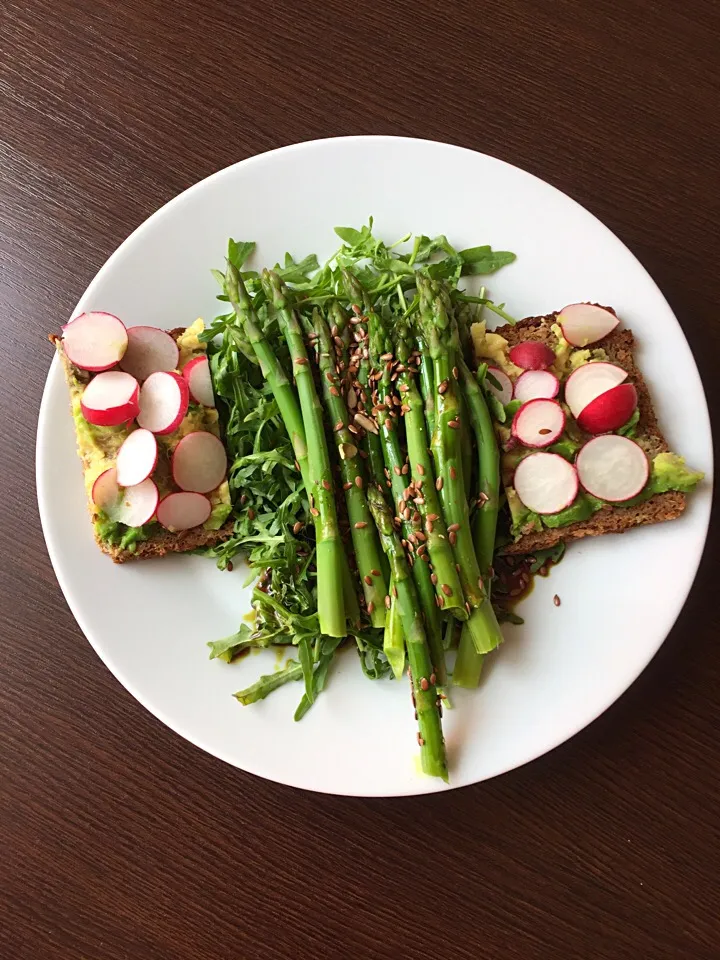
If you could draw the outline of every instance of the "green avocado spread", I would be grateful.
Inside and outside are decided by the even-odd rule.
[[[66,362],[66,368],[79,455],[83,464],[86,490],[91,506],[93,483],[105,471],[114,466],[119,448],[132,430],[136,429],[135,424],[106,427],[90,424],[82,414],[81,398],[88,380]],[[204,431],[220,436],[219,417],[216,409],[190,403],[186,414],[178,429],[171,434],[158,437],[158,462],[152,477],[161,498],[177,489],[172,481],[171,464],[172,453],[181,439],[191,432]],[[105,542],[134,553],[139,542],[149,539],[159,528],[155,521],[140,527],[129,527],[112,519],[101,511],[93,508],[93,520],[96,535]],[[224,481],[219,487],[207,495],[211,505],[211,514],[203,526],[207,530],[218,530],[230,515],[232,508],[228,482]],[[197,338],[204,328],[203,321],[197,320],[177,340],[180,351],[179,371],[192,358],[205,350],[205,345]]]

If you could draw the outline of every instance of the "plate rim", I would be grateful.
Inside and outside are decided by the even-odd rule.
[[[233,759],[203,742],[170,718],[162,707],[150,704],[124,672],[115,670],[85,624],[85,619],[65,581],[58,553],[49,533],[49,506],[42,497],[42,477],[45,467],[42,439],[47,428],[52,409],[48,399],[58,362],[57,356],[53,357],[47,373],[40,402],[35,443],[35,474],[36,494],[43,536],[54,573],[69,609],[86,639],[110,673],[144,708],[172,731],[198,748],[246,774],[259,777],[269,782],[326,795],[388,798],[432,795],[479,784],[519,768],[555,750],[592,724],[618,701],[633,685],[655,657],[682,614],[705,553],[711,517],[714,458],[712,427],[705,390],[692,348],[674,311],[652,275],[621,238],[593,213],[564,191],[533,173],[495,156],[452,143],[424,138],[378,134],[361,134],[304,140],[252,155],[215,171],[176,194],[146,217],[113,251],[90,280],[70,314],[74,316],[124,251],[150,223],[163,218],[190,195],[201,190],[209,183],[231,175],[236,168],[251,166],[279,153],[297,153],[331,143],[390,143],[427,144],[481,157],[506,167],[554,192],[577,207],[599,227],[610,235],[646,276],[665,305],[688,348],[703,399],[702,419],[709,438],[709,475],[706,480],[710,503],[687,590],[672,621],[633,674],[623,674],[622,689],[615,693],[588,719],[582,718],[546,744],[541,752],[531,751],[525,758],[510,763],[490,774],[466,783],[438,786],[427,778],[418,778],[417,789],[382,791],[375,790],[351,793],[293,782],[291,778],[268,776],[240,765]]]

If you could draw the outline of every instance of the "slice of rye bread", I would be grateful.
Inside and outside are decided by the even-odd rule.
[[[588,536],[596,536],[611,533],[622,533],[636,526],[675,519],[684,511],[687,496],[679,492],[671,491],[655,495],[643,503],[630,507],[604,507],[587,520],[556,528],[545,528],[540,532],[530,532],[515,542],[503,548],[503,552],[509,554],[527,554],[537,550],[550,548],[561,541],[566,543]],[[592,345],[592,349],[602,348],[610,361],[627,371],[629,379],[637,388],[639,416],[637,433],[647,454],[652,457],[669,449],[660,430],[647,386],[633,356],[634,337],[630,329],[617,329],[602,340]],[[550,326],[556,322],[557,312],[546,316],[526,318],[515,325],[506,325],[491,331],[504,337],[511,346],[526,340],[546,341],[553,348],[558,342]]]
[[[135,560],[162,557],[170,553],[181,553],[214,546],[222,542],[232,534],[234,521],[229,519],[223,526],[216,530],[208,530],[200,527],[177,533],[173,533],[159,526],[157,530],[150,539],[137,542],[135,551],[131,551],[103,541],[95,532],[96,542],[102,551],[110,556],[115,563],[123,563],[129,560]],[[64,352],[61,338],[51,333],[49,339],[55,347],[62,363],[67,381],[83,372],[72,366]],[[167,331],[175,340],[184,333],[186,328],[180,327]],[[92,503],[88,503],[93,523],[96,518]]]

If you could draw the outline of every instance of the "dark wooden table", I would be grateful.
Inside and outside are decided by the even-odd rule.
[[[668,296],[696,353],[713,409],[719,411],[720,315],[718,311],[720,110],[720,6],[713,0],[594,0],[511,0],[498,4],[409,2],[229,4],[206,0],[5,0],[0,13],[0,180],[3,439],[0,448],[2,586],[0,590],[0,955],[6,960],[172,960],[374,958],[672,960],[720,957],[718,692],[720,688],[718,553],[712,537],[694,590],[672,634],[647,672],[605,716],[569,743],[521,771],[450,795],[392,801],[338,799],[293,791],[236,771],[190,746],[144,711],[99,662],[68,611],[46,555],[37,516],[33,477],[34,438],[39,397],[51,355],[42,335],[65,319],[96,270],[122,239],[165,201],[205,175],[242,158],[292,141],[352,133],[396,133],[452,141],[517,163],[569,193],[605,221],[635,251]]]

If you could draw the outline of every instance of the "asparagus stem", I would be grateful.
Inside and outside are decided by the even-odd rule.
[[[313,329],[317,337],[318,359],[325,405],[331,423],[338,453],[353,546],[368,612],[374,627],[384,627],[386,618],[385,600],[388,595],[387,587],[382,572],[382,553],[365,495],[366,482],[356,439],[348,429],[350,419],[345,399],[339,388],[341,383],[335,358],[335,350],[330,331],[324,318],[316,309],[313,314]]]
[[[427,774],[440,777],[447,782],[448,778],[446,755],[441,723],[441,710],[428,646],[417,595],[402,545],[394,528],[392,515],[386,504],[382,494],[375,486],[368,490],[368,502],[380,536],[381,543],[390,563],[394,597],[397,590],[397,609],[405,637],[413,694],[419,729],[418,741],[420,745],[422,769]]]
[[[502,642],[502,634],[485,591],[470,529],[468,504],[462,468],[459,423],[460,409],[456,378],[459,374],[456,364],[459,354],[457,336],[443,300],[435,294],[428,281],[418,278],[421,300],[420,321],[433,365],[436,388],[436,424],[431,443],[431,447],[437,475],[442,478],[441,500],[465,598],[472,610],[467,625],[478,653],[488,653]]]
[[[410,512],[408,492],[409,467],[400,445],[398,412],[392,381],[394,363],[388,359],[392,354],[392,341],[385,333],[381,319],[374,310],[369,310],[368,316],[370,362],[376,373],[383,371],[377,386],[377,407],[384,407],[385,412],[378,413],[378,423],[387,473],[389,477],[396,514],[402,518],[403,537],[410,543],[412,574],[420,601],[435,673],[441,690],[448,683],[442,640],[441,619],[429,565],[429,557],[422,559],[427,553],[420,514],[413,502]]]
[[[289,660],[283,669],[272,674],[262,676],[254,683],[248,687],[234,694],[234,696],[242,705],[246,706],[263,699],[276,689],[288,682],[303,679],[303,670],[301,664],[294,660]]]
[[[413,376],[407,370],[398,377],[398,386],[407,409],[405,413],[406,439],[412,480],[422,493],[418,507],[427,541],[428,553],[437,582],[435,586],[437,596],[442,598],[443,609],[461,620],[467,620],[465,600],[449,540],[436,483],[432,459],[430,455],[422,401]],[[399,333],[396,343],[397,355],[402,365],[407,366],[409,351],[407,340]],[[451,588],[449,593],[445,587]]]
[[[432,361],[427,352],[427,348],[422,338],[418,338],[417,344],[420,354],[421,360],[419,369],[420,373],[421,392],[424,402],[424,412],[429,436],[432,436],[435,428],[435,386],[432,365]]]
[[[459,364],[462,387],[471,424],[475,434],[477,451],[477,485],[473,495],[477,497],[477,508],[473,521],[473,536],[477,559],[489,595],[497,522],[500,478],[499,451],[489,411],[481,389],[474,374],[463,360]]]
[[[262,331],[251,301],[238,270],[232,263],[228,262],[225,280],[225,291],[233,308],[258,359],[263,376],[270,386],[279,409],[295,455],[306,490],[310,491],[308,463],[308,454],[304,424],[296,391],[286,374],[284,369]]]
[[[383,642],[383,650],[396,679],[401,679],[405,665],[405,644],[402,624],[399,615],[397,601],[392,590],[393,583],[391,579],[390,583],[391,595],[391,604],[386,621]]]
[[[311,512],[315,520],[318,610],[321,633],[338,638],[346,634],[344,597],[342,592],[344,555],[335,506],[332,473],[322,417],[322,407],[318,398],[298,318],[289,302],[287,291],[277,274],[271,271],[263,271],[263,290],[275,309],[290,352],[307,442],[309,483],[308,491]]]

